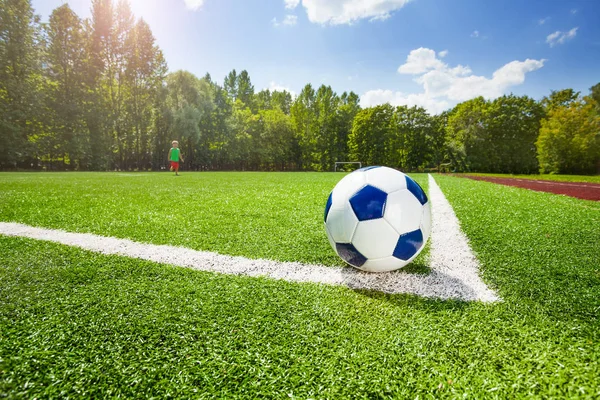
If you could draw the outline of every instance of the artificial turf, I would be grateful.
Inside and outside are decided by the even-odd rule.
[[[600,205],[594,202],[437,175],[436,180],[451,202],[482,265],[484,279],[496,289],[505,301],[493,304],[432,300],[410,295],[393,295],[336,287],[206,273],[115,256],[105,256],[47,242],[0,236],[0,396],[19,398],[94,397],[183,398],[422,398],[443,397],[502,398],[535,397],[596,398],[600,395],[600,261]],[[24,193],[29,205],[21,210],[24,217],[10,220],[72,230],[74,220],[34,216],[57,211],[58,197],[32,211],[35,194],[42,195],[53,186],[34,185],[18,190],[13,181],[11,189],[0,188],[3,201]],[[291,178],[261,178],[304,182],[313,187],[333,185],[341,175],[327,174],[290,174]],[[318,225],[292,218],[289,223],[306,225],[310,236],[322,229],[320,203]],[[100,217],[87,226],[102,234],[111,227]],[[86,208],[67,204],[65,213]],[[71,184],[74,192],[87,192],[85,188]],[[328,259],[315,250],[314,260]],[[145,235],[132,227],[128,235]],[[77,174],[63,178],[77,181]],[[7,220],[4,204],[1,220]],[[298,190],[291,187],[281,193]]]
[[[168,244],[232,255],[328,265],[344,265],[328,244],[323,223],[324,207],[329,193],[344,173],[305,173],[217,172],[213,173],[183,173],[178,178],[168,173],[0,173],[0,220],[77,232],[86,232],[158,244]],[[427,175],[415,173],[414,177],[427,191]]]

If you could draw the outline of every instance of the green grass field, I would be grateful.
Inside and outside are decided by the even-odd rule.
[[[201,272],[122,257],[102,255],[52,243],[0,236],[0,397],[25,398],[131,398],[439,398],[512,398],[533,397],[598,398],[600,394],[600,203],[445,176],[436,176],[482,264],[482,277],[505,301],[493,304],[446,301],[313,284],[304,284]],[[169,174],[66,173],[62,174],[0,173],[0,221],[22,222],[31,225],[112,236],[258,258],[340,265],[323,232],[322,213],[327,194],[343,174],[325,173],[187,173],[176,179]],[[426,187],[427,175],[415,175],[420,184]]]
[[[564,182],[579,182],[596,183],[600,183],[600,175],[571,175],[549,174],[535,174],[531,175],[519,174],[502,174],[474,173],[470,173],[467,175],[482,176],[492,177],[511,178],[527,179],[540,180],[546,180]]]

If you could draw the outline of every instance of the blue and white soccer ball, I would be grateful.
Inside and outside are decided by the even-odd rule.
[[[331,245],[338,255],[349,264],[364,271],[381,272],[396,270],[409,264],[423,249],[431,232],[431,212],[430,203],[423,189],[412,179],[403,173],[392,168],[372,166],[360,169],[346,176],[335,186],[328,199],[325,210],[325,228]]]

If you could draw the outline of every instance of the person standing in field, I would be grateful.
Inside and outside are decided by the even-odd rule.
[[[179,161],[184,162],[183,156],[182,156],[179,148],[178,147],[178,141],[174,140],[173,142],[172,140],[172,147],[169,151],[168,158],[170,162],[170,171],[175,171],[175,175],[178,176],[179,165]]]

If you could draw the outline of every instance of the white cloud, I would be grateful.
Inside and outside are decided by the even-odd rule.
[[[283,92],[281,91],[285,91],[289,92],[293,97],[297,96],[295,92],[289,88],[283,85],[279,84],[274,81],[269,82],[269,86],[264,89],[267,89],[271,91],[271,92],[276,91]]]
[[[552,33],[547,36],[546,41],[551,47],[555,46],[557,44],[563,44],[567,41],[572,39],[577,35],[578,26],[566,32],[557,31]]]
[[[390,17],[393,12],[401,8],[411,0],[302,0],[302,5],[306,10],[309,20],[314,23],[335,25],[344,24],[350,24],[361,19],[380,20],[384,20]]]
[[[476,38],[478,38],[480,34],[478,30],[476,30],[469,36]]]
[[[572,15],[573,15],[577,14],[578,10],[576,9],[571,9],[571,11],[570,11]]]
[[[438,114],[449,108],[450,104],[445,100],[440,100],[426,96],[424,93],[416,94],[405,94],[401,92],[395,92],[388,90],[377,89],[375,90],[368,91],[361,96],[360,102],[362,107],[369,107],[381,104],[388,103],[394,106],[406,105],[410,107],[415,106],[423,107],[433,114]]]
[[[204,0],[184,0],[185,3],[187,8],[195,11],[201,8],[204,2]]]
[[[300,0],[284,0],[285,6],[285,8],[290,9],[295,9],[298,5],[300,2]]]
[[[436,69],[441,67],[445,64],[440,60],[436,58],[436,54],[433,50],[422,47],[418,49],[412,50],[407,57],[406,63],[402,65],[398,68],[398,72],[405,74],[420,74],[432,69]]]
[[[282,25],[287,26],[292,26],[296,25],[297,21],[297,16],[293,15],[286,15],[283,20],[284,21],[278,22],[276,18],[271,19],[272,24],[276,27],[278,27]]]
[[[297,22],[297,16],[295,15],[286,15],[283,21],[283,25],[287,25],[292,26],[296,24]]]
[[[557,39],[561,34],[561,32],[559,31],[557,31],[553,33],[548,35],[546,39],[546,42],[553,46]]]
[[[440,58],[444,58],[448,53],[448,50],[444,50],[439,52],[438,51],[438,55]]]
[[[410,51],[405,63],[398,68],[398,73],[414,75],[414,81],[423,87],[423,92],[409,94],[387,90],[372,90],[365,93],[361,98],[361,103],[367,106],[389,102],[394,105],[422,106],[430,112],[436,114],[448,108],[453,104],[480,96],[490,99],[503,95],[510,87],[522,84],[527,73],[543,67],[545,60],[526,59],[525,61],[513,61],[506,64],[495,71],[491,78],[475,75],[468,66],[458,65],[452,67],[438,59],[434,50],[424,48],[420,48]],[[440,51],[439,57],[443,56]]]
[[[543,25],[551,18],[549,17],[544,17],[546,18],[542,18],[538,20],[538,25]]]

